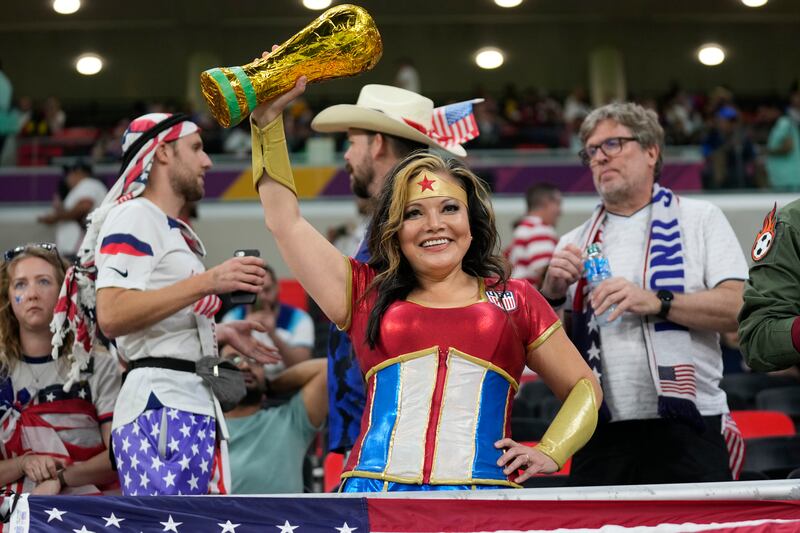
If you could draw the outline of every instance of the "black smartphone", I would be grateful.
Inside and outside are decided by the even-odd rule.
[[[254,303],[258,294],[245,291],[235,291],[230,294],[230,302],[234,305],[241,305],[245,304],[249,305]],[[260,250],[256,249],[241,249],[234,252],[233,257],[244,257],[249,256],[256,257],[260,257]]]

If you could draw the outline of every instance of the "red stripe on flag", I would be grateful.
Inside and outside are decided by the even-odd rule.
[[[705,500],[691,501],[548,501],[447,500],[391,499],[368,498],[367,502],[371,531],[384,533],[401,532],[418,533],[437,532],[465,532],[517,531],[589,528],[598,529],[612,524],[619,527],[654,526],[665,524],[725,524],[763,519],[784,520],[797,520],[800,515],[800,501]],[[745,532],[776,531],[776,529],[762,529],[758,526],[739,526],[734,528],[722,527],[713,531],[730,531]],[[795,532],[800,521],[792,524]]]

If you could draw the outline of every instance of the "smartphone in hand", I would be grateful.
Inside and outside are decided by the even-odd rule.
[[[252,304],[256,301],[257,293],[253,293],[245,291],[235,291],[230,294],[230,301],[232,305]],[[260,257],[260,251],[257,249],[241,249],[234,252],[233,257],[244,257],[249,256],[256,257]]]

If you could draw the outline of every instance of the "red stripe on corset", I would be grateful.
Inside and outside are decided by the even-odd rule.
[[[423,471],[423,483],[430,484],[430,478],[433,465],[433,461],[435,453],[437,429],[440,416],[444,388],[448,370],[447,365],[447,357],[449,349],[441,347],[437,347],[439,360],[435,387],[431,403],[431,409],[426,433],[425,444],[425,457]]]

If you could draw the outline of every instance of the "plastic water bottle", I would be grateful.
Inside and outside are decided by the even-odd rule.
[[[604,280],[612,277],[609,261],[603,252],[600,243],[592,243],[587,248],[587,255],[584,261],[584,275],[589,286],[593,289]],[[608,316],[616,309],[616,305],[612,305],[601,315],[596,315],[596,320],[601,327],[615,324],[608,321]]]

